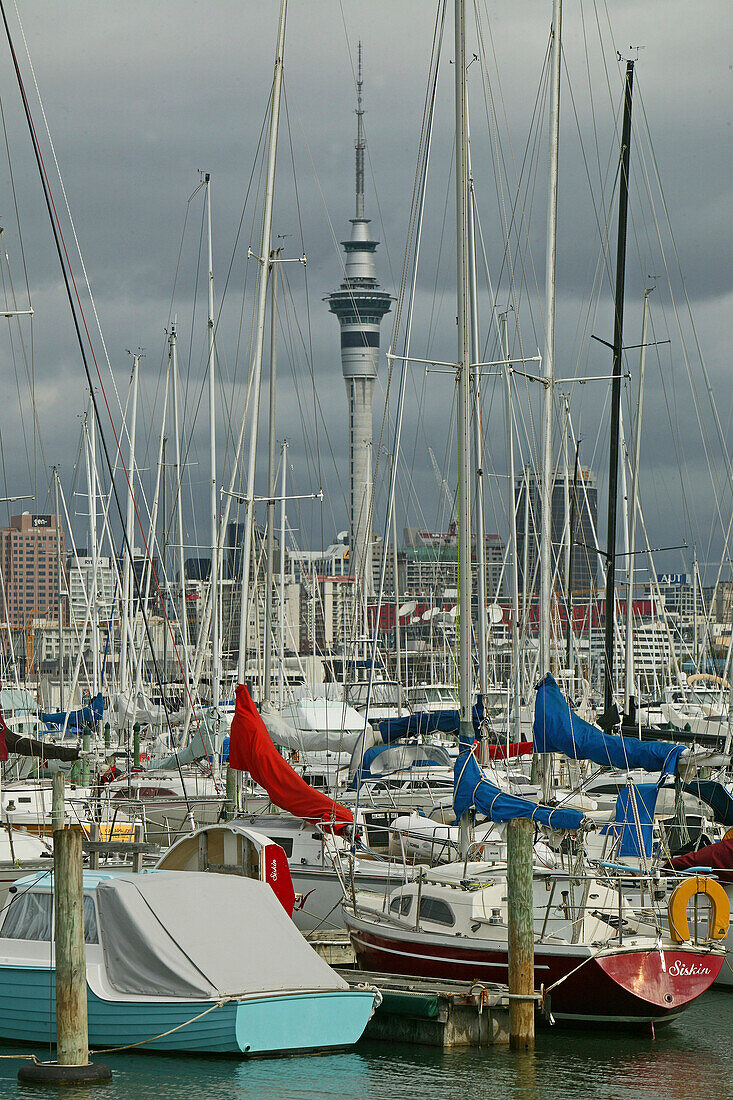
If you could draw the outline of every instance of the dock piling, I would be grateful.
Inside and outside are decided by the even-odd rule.
[[[53,778],[53,799],[52,810],[54,861],[54,958],[55,964],[57,1055],[55,1062],[35,1063],[22,1067],[17,1077],[22,1083],[88,1084],[107,1080],[112,1076],[108,1066],[89,1062],[85,941],[84,930],[82,833],[79,829],[63,828],[64,776],[58,771]]]
[[[509,820],[507,827],[508,943],[508,961],[510,1048],[514,1050],[533,1050],[535,1042],[534,949],[533,902],[533,824],[529,818]]]

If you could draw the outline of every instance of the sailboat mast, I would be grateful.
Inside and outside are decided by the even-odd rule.
[[[460,733],[462,740],[472,743],[474,735],[472,717],[471,607],[472,603],[471,550],[471,512],[470,333],[468,181],[468,159],[466,113],[465,17],[464,0],[455,0],[456,215],[457,241],[457,354],[458,416],[457,423],[458,459],[459,579],[459,604],[458,674]],[[466,814],[461,819],[461,855],[466,855],[469,842],[469,824]]]
[[[626,69],[619,186],[619,200],[614,321],[612,385],[606,563],[605,628],[604,648],[605,668],[604,719],[607,726],[614,725],[614,646],[616,534],[621,386],[621,374],[623,350],[623,325],[630,149],[634,61],[628,60]]]
[[[238,666],[238,682],[244,684],[246,668],[248,636],[249,586],[251,565],[254,512],[254,489],[262,362],[267,296],[268,271],[271,246],[271,233],[275,169],[283,69],[287,0],[281,0],[278,35],[273,78],[268,155],[260,249],[257,259],[259,266],[258,278],[254,350],[251,374],[253,405],[249,448],[245,508],[245,524],[243,554]]]
[[[550,106],[549,179],[545,287],[545,352],[542,363],[543,382],[542,405],[542,456],[540,490],[541,533],[540,540],[539,673],[541,677],[551,670],[551,619],[552,577],[551,543],[552,535],[552,434],[554,402],[557,222],[559,158],[559,120],[562,0],[553,0]],[[528,580],[525,573],[525,588]]]
[[[135,465],[135,443],[138,393],[140,353],[134,353],[131,383],[131,420],[129,428],[128,484],[128,493],[125,524],[127,551],[124,555],[123,570],[122,615],[122,625],[120,647],[120,664],[119,687],[122,692],[128,689],[128,665],[131,612],[131,578],[134,529],[134,487]]]
[[[276,249],[271,257],[270,268],[270,319],[271,323],[270,336],[269,420],[268,457],[268,492],[266,530],[266,572],[264,638],[264,689],[263,698],[268,703],[272,703],[272,664],[273,642],[272,616],[273,610],[273,575],[276,472],[275,440],[276,426],[277,335],[277,297],[278,263],[280,249]],[[283,553],[282,546],[279,553]]]
[[[511,727],[512,739],[517,742],[521,740],[521,681],[519,623],[519,594],[515,484],[515,462],[512,387],[512,377],[507,365],[504,371],[506,449],[508,461],[508,482],[509,554],[511,566],[512,630],[512,638],[510,672],[511,689]],[[508,317],[505,312],[501,317],[502,354],[508,365],[510,354],[508,330]]]
[[[473,408],[472,415],[475,474],[477,603],[478,607],[477,631],[479,678],[479,689],[484,696],[487,689],[487,609],[486,586],[486,545],[484,511],[483,445],[481,407],[481,377],[479,335],[479,315],[477,281],[475,227],[475,194],[471,158],[469,120],[467,110],[468,162],[468,232],[470,311],[470,352],[472,364]]]
[[[180,601],[180,623],[185,682],[184,696],[188,693],[189,675],[189,656],[185,564],[184,530],[183,525],[183,483],[180,443],[180,424],[179,385],[177,351],[177,333],[173,325],[170,336],[172,370],[176,485],[176,503],[178,542],[178,562]]]
[[[89,531],[90,543],[89,552],[92,562],[91,621],[90,628],[92,655],[92,697],[101,690],[100,675],[99,613],[98,598],[100,585],[98,575],[97,520],[97,478],[96,455],[96,427],[90,401],[90,411],[85,418],[87,482],[89,515]]]
[[[284,439],[281,450],[281,501],[280,524],[280,592],[279,617],[279,651],[278,674],[278,705],[281,710],[284,703],[284,664],[285,642],[285,548],[286,526],[286,481],[288,441]]]
[[[60,523],[61,519],[59,501],[59,478],[58,469],[54,465],[53,470],[55,519],[56,531],[57,587],[57,606],[58,640],[59,651],[58,658],[59,690],[59,710],[64,711],[64,677],[63,618],[62,614],[63,608],[63,592],[62,588],[63,566],[61,547],[61,538]]]
[[[216,460],[216,391],[213,256],[210,173],[205,173],[208,241],[208,365],[210,467],[210,529],[211,535],[210,594],[212,611],[211,624],[211,649],[212,655],[211,678],[211,700],[214,707],[218,707],[220,700],[221,664],[220,631],[218,609],[219,564]]]
[[[625,634],[626,648],[625,693],[624,714],[630,716],[635,692],[635,676],[633,638],[633,605],[634,571],[635,560],[634,555],[638,490],[638,477],[640,456],[641,426],[643,401],[647,334],[650,289],[645,290],[641,340],[639,376],[633,443],[633,455],[631,477],[631,498],[629,510],[629,556],[627,570],[626,615],[626,629]]]

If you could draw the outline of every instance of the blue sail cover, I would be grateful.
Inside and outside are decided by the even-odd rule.
[[[644,741],[633,738],[611,735],[585,721],[573,712],[552,676],[548,673],[539,684],[536,697],[533,733],[535,750],[539,753],[559,752],[570,758],[590,760],[600,765],[628,770],[639,768],[647,771],[673,775],[677,773],[680,755],[685,751],[685,746],[663,741]]]
[[[501,824],[516,818],[527,818],[551,828],[578,831],[583,821],[583,813],[567,808],[552,808],[537,804],[529,800],[503,792],[485,777],[472,751],[464,751],[459,755],[454,768],[454,810],[457,820],[467,810],[472,809]]]
[[[632,784],[620,790],[616,803],[615,820],[602,831],[620,833],[621,841],[617,855],[641,858],[642,854],[647,857],[652,856],[653,832],[653,823],[658,791],[657,784]]]
[[[77,729],[87,724],[93,724],[103,718],[103,698],[100,692],[91,701],[91,705],[69,712],[67,722],[67,712],[42,713],[41,718],[44,723],[52,725],[61,726],[66,722],[67,729]]]
[[[380,721],[379,729],[383,742],[388,744],[405,737],[425,735],[434,732],[440,732],[457,736],[460,732],[460,716],[458,710],[448,709],[413,713],[404,717],[390,718]],[[472,709],[474,732],[477,739],[481,739],[481,724],[484,718],[483,697],[479,696],[476,704]]]

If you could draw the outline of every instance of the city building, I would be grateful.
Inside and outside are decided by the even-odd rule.
[[[572,582],[571,587],[573,596],[591,596],[595,590],[598,572],[598,555],[595,550],[597,530],[597,488],[595,475],[589,468],[579,467],[575,498],[573,543],[571,557]],[[530,466],[515,478],[518,568],[520,591],[530,593],[539,591],[538,562],[541,525],[541,480]],[[564,590],[566,583],[565,550],[574,493],[573,476],[571,471],[567,494],[564,475],[556,476],[553,486],[551,501],[552,568],[555,573],[560,558],[559,576]]]
[[[305,654],[343,653],[354,639],[355,593],[354,577],[348,576],[326,576],[313,574],[301,585],[300,606],[300,653]]]
[[[21,515],[11,517],[10,527],[0,529],[0,613],[3,621],[13,627],[27,626],[33,616],[53,617],[58,619],[59,590],[58,560],[64,560],[65,538],[62,528],[57,532],[57,517],[53,515],[37,515],[26,512]],[[65,595],[62,599],[62,619],[65,615]],[[57,533],[60,541],[60,555],[57,543]]]
[[[96,577],[96,592],[94,583],[95,573],[95,561],[83,552],[82,556],[73,555],[68,558],[66,566],[69,597],[69,614],[71,622],[79,629],[83,626],[86,618],[88,602],[95,601],[97,622],[106,623],[112,619],[114,611],[115,576],[110,557],[101,557],[97,559]]]
[[[456,523],[452,523],[446,532],[433,532],[416,528],[404,528],[404,579],[399,593],[411,598],[430,597],[440,597],[447,591],[455,592],[458,587],[458,560],[459,536]],[[487,602],[494,602],[501,596],[507,585],[502,579],[504,556],[504,542],[498,534],[490,534],[485,537],[486,587]],[[476,538],[472,536],[472,588],[475,595],[477,588]]]

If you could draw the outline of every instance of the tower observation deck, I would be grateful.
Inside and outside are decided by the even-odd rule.
[[[371,237],[369,220],[364,215],[364,142],[362,95],[362,51],[359,43],[357,94],[356,191],[356,208],[349,239],[342,242],[345,253],[344,282],[326,298],[330,310],[339,320],[340,328],[342,372],[346,386],[349,414],[350,493],[349,500],[349,540],[352,569],[364,596],[373,591],[371,560],[372,490],[372,405],[378,366],[380,322],[391,307],[391,296],[381,289],[376,279],[375,254],[378,242]]]

